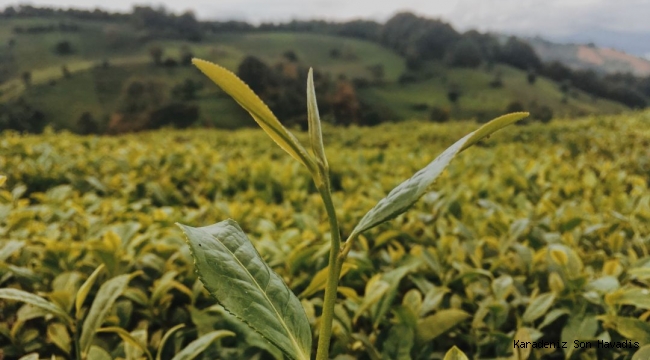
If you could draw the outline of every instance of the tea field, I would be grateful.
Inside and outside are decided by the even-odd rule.
[[[458,156],[428,193],[408,212],[362,235],[344,265],[334,322],[331,357],[337,359],[441,359],[454,344],[472,359],[615,359],[650,359],[650,136],[650,112],[606,116],[509,127]],[[202,227],[232,217],[250,237],[261,255],[301,300],[313,330],[319,327],[330,235],[325,209],[307,171],[256,128],[232,131],[198,130],[169,130],[112,137],[83,137],[63,132],[29,136],[6,132],[0,135],[0,174],[8,177],[0,189],[0,329],[0,359],[283,359],[282,353],[215,303],[198,280],[188,247],[176,222]],[[410,121],[369,128],[324,128],[324,139],[332,175],[334,198],[344,238],[375,203],[461,137],[479,127],[474,123],[435,124]]]

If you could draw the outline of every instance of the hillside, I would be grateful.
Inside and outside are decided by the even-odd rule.
[[[547,41],[540,38],[529,38],[528,41],[533,47],[542,60],[547,61],[558,61],[567,65],[575,69],[591,69],[601,73],[631,73],[638,76],[650,76],[650,60],[641,58],[610,48],[600,48],[592,45],[578,44],[560,44]]]
[[[199,43],[180,40],[150,40],[130,24],[111,21],[83,20],[62,17],[54,19],[42,18],[12,19],[0,22],[0,43],[5,56],[3,64],[6,79],[0,83],[0,103],[21,98],[32,107],[43,113],[47,122],[56,128],[76,130],[80,118],[85,114],[100,124],[99,129],[105,129],[124,100],[125,87],[134,81],[153,81],[163,101],[176,100],[171,90],[188,79],[198,86],[190,104],[198,107],[198,123],[228,128],[252,124],[250,118],[193,68],[182,66],[153,66],[150,48],[157,47],[163,51],[162,59],[175,62],[184,53],[215,62],[235,71],[245,57],[254,56],[272,67],[286,60],[286,52],[292,52],[302,72],[311,66],[331,79],[330,84],[344,78],[355,84],[354,93],[362,107],[384,121],[399,121],[412,118],[428,119],[432,110],[449,114],[452,119],[483,119],[505,112],[509,105],[516,103],[518,107],[535,112],[541,105],[551,109],[556,117],[595,113],[615,113],[626,110],[626,106],[573,89],[565,90],[560,84],[540,76],[534,84],[528,84],[526,72],[504,64],[484,64],[476,68],[453,67],[441,60],[424,60],[417,70],[407,69],[407,58],[376,42],[338,36],[306,32],[266,31],[206,34]],[[54,28],[54,31],[34,33],[15,30],[34,28]],[[459,101],[453,103],[447,98],[451,88],[459,94]],[[62,41],[71,48],[66,54],[56,53]],[[60,31],[61,25],[77,27],[76,31]],[[498,77],[502,86],[489,86]],[[28,72],[30,77],[28,86],[22,76]],[[334,118],[324,109],[324,119]]]

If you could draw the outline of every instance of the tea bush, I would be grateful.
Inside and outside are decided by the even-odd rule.
[[[472,358],[624,358],[649,343],[650,219],[650,112],[508,128],[455,159],[434,187],[409,212],[360,236],[344,267],[335,312],[331,357],[339,359],[437,359],[455,345]],[[193,261],[175,221],[198,226],[236,218],[264,259],[299,297],[313,330],[319,322],[330,236],[326,215],[309,174],[259,130],[162,130],[109,138],[86,137],[48,131],[39,136],[5,132],[0,139],[0,172],[8,177],[0,192],[0,351],[6,359],[75,358],[86,349],[88,359],[190,358],[200,352],[204,359],[282,358],[282,353],[221,308],[209,296],[195,275]],[[343,235],[349,235],[359,218],[392,188],[426,164],[452,142],[477,127],[468,123],[441,124],[409,122],[368,128],[323,128],[332,178],[333,195]],[[513,348],[513,341],[568,341],[568,349]],[[18,299],[25,291],[51,305],[34,306]],[[629,347],[598,348],[597,340]],[[593,344],[589,347],[574,349],[574,341]]]

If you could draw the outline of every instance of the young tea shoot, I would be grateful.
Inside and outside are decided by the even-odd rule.
[[[243,107],[272,139],[291,156],[303,164],[310,173],[321,197],[329,219],[331,243],[316,355],[317,360],[328,359],[338,284],[345,259],[360,234],[403,213],[422,197],[429,187],[442,173],[455,156],[496,131],[529,116],[526,112],[513,113],[494,119],[456,142],[421,170],[395,188],[366,213],[344,242],[341,238],[338,221],[332,198],[328,163],[324,149],[319,114],[315,94],[312,70],[308,73],[307,90],[309,137],[312,152],[308,152],[293,134],[284,127],[264,102],[243,82],[234,74],[220,66],[203,60],[194,59],[192,63]],[[234,220],[229,219],[213,225],[197,228],[179,224],[186,236],[195,262],[195,267],[204,286],[223,307],[280,349],[291,359],[310,360],[312,355],[312,333],[307,316],[298,298],[284,282],[265,262],[241,228]],[[447,354],[445,359],[468,359],[461,351],[454,347]]]

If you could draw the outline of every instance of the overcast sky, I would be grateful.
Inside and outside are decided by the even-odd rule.
[[[367,18],[384,21],[398,11],[408,10],[430,17],[437,17],[447,20],[459,30],[466,30],[472,28],[525,35],[539,35],[552,39],[576,39],[580,41],[593,41],[600,45],[616,47],[616,38],[629,36],[633,38],[649,39],[641,34],[650,34],[650,0],[449,0],[443,1],[421,0],[385,1],[377,0],[283,0],[275,1],[253,0],[158,0],[154,1],[134,1],[138,4],[161,5],[176,12],[191,10],[201,19],[235,19],[258,23],[264,21],[284,21],[294,19],[310,19],[347,20],[355,18]],[[132,8],[134,0],[34,0],[29,4],[62,7],[102,8],[108,10],[126,11]],[[650,39],[638,45],[637,55],[647,55],[644,51],[650,52]],[[18,2],[10,0],[0,0],[1,8]],[[630,44],[619,46],[625,49]]]

